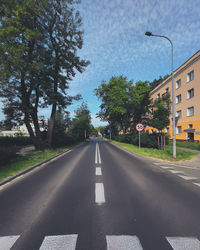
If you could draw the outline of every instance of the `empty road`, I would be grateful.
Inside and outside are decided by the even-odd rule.
[[[4,186],[0,186],[0,250],[107,250],[127,250],[131,249],[142,250],[200,250],[200,174],[198,169],[188,172],[183,169],[178,169],[165,163],[161,163],[145,158],[135,156],[99,138],[94,138],[87,142],[80,145],[63,156],[40,167]]]

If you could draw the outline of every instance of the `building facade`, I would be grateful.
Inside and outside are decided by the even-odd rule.
[[[196,53],[177,69],[174,72],[174,80],[175,102],[176,129],[176,140],[195,141],[200,141],[200,50]],[[172,83],[171,76],[170,76],[166,79],[154,89],[152,90],[151,95],[151,99],[155,100],[160,97],[166,93],[170,93],[170,99],[172,95]],[[170,125],[166,129],[166,131],[169,135],[170,139],[172,139],[172,116],[170,116]],[[150,127],[145,128],[151,133],[154,129]]]

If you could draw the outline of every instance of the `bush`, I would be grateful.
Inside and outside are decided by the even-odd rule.
[[[73,144],[79,140],[75,140],[77,139],[71,135],[65,134],[62,136],[56,136],[54,133],[52,140],[52,147],[55,148],[59,147],[68,146]]]
[[[0,147],[4,147],[17,146],[24,146],[32,144],[32,141],[30,137],[27,137],[22,136],[18,137],[0,137]]]
[[[17,152],[19,148],[15,146],[9,147],[4,147],[0,146],[0,167],[9,162],[16,157],[17,157]]]
[[[146,133],[142,133],[140,138],[141,146],[141,147],[152,148],[156,148],[158,147],[158,143],[157,139],[158,135],[156,133],[150,134]],[[138,134],[120,135],[114,136],[113,139],[117,141],[132,144],[137,146],[138,144],[139,146],[139,134],[137,133]],[[169,139],[166,135],[166,145],[170,144],[169,143]]]

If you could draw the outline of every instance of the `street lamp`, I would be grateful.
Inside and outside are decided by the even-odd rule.
[[[151,32],[148,31],[144,34],[147,36],[151,36],[164,38],[168,40],[170,42],[171,46],[171,60],[172,76],[172,119],[173,135],[173,158],[176,158],[176,142],[175,125],[175,110],[174,93],[174,80],[173,63],[173,44],[171,40],[167,37],[162,35],[156,35],[151,33]]]

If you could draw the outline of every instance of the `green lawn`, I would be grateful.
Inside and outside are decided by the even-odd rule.
[[[189,152],[179,149],[177,149],[177,158],[175,159],[173,159],[172,154],[172,147],[168,147],[165,151],[156,149],[148,148],[140,148],[139,150],[138,146],[133,145],[125,143],[121,143],[113,140],[111,140],[105,139],[119,146],[124,148],[141,155],[153,158],[156,158],[164,160],[173,161],[187,160],[190,159],[196,155],[198,154],[193,152]]]
[[[31,153],[25,156],[21,156],[15,159],[11,163],[7,164],[2,167],[0,167],[0,181],[10,176],[14,175],[19,172],[28,168],[29,167],[41,162],[47,159],[57,155],[73,147],[78,144],[76,144],[68,147],[45,151],[43,152]]]
[[[191,142],[186,142],[176,141],[176,146],[178,147],[182,147],[191,149],[198,150],[200,151],[200,144],[199,143]],[[171,142],[169,144],[171,147],[173,143]]]

